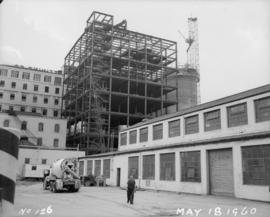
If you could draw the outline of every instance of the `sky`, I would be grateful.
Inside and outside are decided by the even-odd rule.
[[[184,35],[188,36],[187,18],[191,16],[198,18],[199,38],[200,73],[200,87],[201,103],[206,102],[270,83],[270,1],[264,0],[203,0],[92,0],[4,0],[0,5],[0,64],[15,64],[57,70],[63,66],[65,56],[85,29],[86,21],[93,11],[98,11],[113,15],[115,23],[121,22],[123,18],[127,20],[127,26],[130,30],[152,35],[170,40],[177,41],[179,54],[178,64],[185,64],[186,60],[185,51],[187,47],[182,36],[178,33],[179,29]]]

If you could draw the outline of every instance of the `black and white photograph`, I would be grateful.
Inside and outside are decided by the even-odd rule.
[[[0,217],[193,217],[269,217],[270,209],[270,1],[266,0],[0,0]]]

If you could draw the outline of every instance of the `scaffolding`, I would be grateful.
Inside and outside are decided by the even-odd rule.
[[[132,125],[145,119],[151,118],[155,116],[166,114],[168,106],[177,105],[178,100],[177,93],[177,78],[174,84],[168,80],[177,74],[177,46],[176,42],[128,30],[126,19],[114,26],[113,17],[112,15],[97,12],[93,12],[87,21],[86,29],[73,46],[65,58],[64,69],[64,84],[65,93],[63,94],[62,115],[68,119],[68,125],[67,146],[72,147],[78,147],[90,154],[112,151],[117,147],[118,131],[119,125]],[[168,97],[174,91],[175,99]]]

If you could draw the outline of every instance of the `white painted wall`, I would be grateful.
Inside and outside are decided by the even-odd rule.
[[[217,138],[242,134],[247,133],[253,133],[263,131],[270,130],[270,122],[268,121],[261,122],[255,123],[255,117],[254,100],[268,96],[270,96],[270,93],[263,94],[245,99],[239,100],[237,102],[227,103],[227,104],[209,108],[202,111],[195,112],[191,113],[185,115],[172,118],[135,128],[126,129],[121,131],[119,135],[119,139],[121,133],[127,132],[127,145],[120,145],[120,138],[119,141],[119,150],[128,150],[146,147],[150,147],[167,144],[166,145],[183,142],[189,142],[201,140]],[[227,125],[227,112],[226,107],[233,105],[239,104],[247,101],[248,124],[229,128]],[[209,131],[204,131],[204,118],[203,116],[205,112],[216,110],[216,109],[220,109],[221,115],[221,129]],[[184,128],[184,119],[195,114],[199,114],[199,133],[185,135]],[[168,122],[176,119],[180,119],[180,136],[174,137],[168,137]],[[153,125],[160,124],[158,123],[163,123],[163,139],[157,140],[152,140],[153,134]],[[148,141],[140,143],[139,140],[139,135],[140,129],[148,126]],[[137,144],[129,144],[129,131],[134,131],[132,130],[137,130]]]
[[[49,147],[53,147],[53,143],[54,139],[58,139],[59,141],[59,148],[65,148],[66,146],[66,129],[67,121],[64,119],[56,118],[52,118],[26,115],[17,115],[20,120],[20,122],[16,117],[12,116],[11,116],[6,113],[0,112],[0,126],[4,128],[3,124],[5,120],[9,120],[10,124],[9,127],[12,128],[21,129],[21,125],[22,121],[26,121],[27,123],[27,128],[36,138],[41,137],[43,142],[43,145]],[[44,124],[44,128],[42,132],[38,131],[38,127],[39,123],[43,123]],[[60,126],[60,130],[59,132],[55,132],[54,130],[55,124],[59,124]],[[37,141],[35,140],[31,140],[32,142]]]
[[[158,190],[198,194],[209,194],[208,156],[207,152],[214,149],[219,149],[232,148],[233,158],[234,180],[234,196],[240,198],[264,201],[270,201],[269,186],[244,185],[242,174],[243,174],[242,167],[241,146],[268,144],[270,143],[270,138],[265,139],[254,139],[246,141],[241,141],[221,143],[188,147],[170,148],[161,150],[149,151],[128,154],[124,154],[106,157],[90,157],[82,160],[86,161],[90,159],[94,160],[99,159],[111,159],[111,170],[110,179],[106,179],[106,183],[110,185],[116,186],[117,176],[117,168],[121,168],[121,187],[125,188],[128,180],[128,157],[139,156],[139,177],[136,181],[136,186],[147,189]],[[197,151],[199,150],[201,154],[201,182],[181,182],[181,171],[180,152],[189,151]],[[175,181],[159,181],[160,167],[159,162],[160,154],[165,153],[171,153],[175,152]],[[140,165],[142,165],[142,155],[155,154],[155,180],[150,180],[150,185],[146,185],[146,180],[142,180],[142,169]]]
[[[23,168],[25,164],[25,158],[30,158],[30,163],[28,164],[34,165],[38,165],[42,164],[42,159],[47,159],[47,165],[51,165],[55,160],[65,158],[73,158],[81,157],[85,156],[85,152],[81,151],[66,150],[52,149],[39,149],[23,148],[19,148],[19,152],[18,163],[19,161],[18,176],[22,176],[23,172]]]

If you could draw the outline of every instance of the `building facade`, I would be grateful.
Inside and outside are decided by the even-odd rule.
[[[40,114],[36,114],[23,112],[18,112],[14,111],[12,112],[0,112],[0,127],[5,128],[10,128],[19,131],[20,138],[24,144],[36,146],[41,146],[55,148],[66,148],[66,127],[67,121],[64,119],[53,117],[45,117]]]
[[[62,89],[63,75],[61,70],[57,71],[47,70],[43,70],[30,67],[27,68],[22,66],[0,65],[0,111],[12,110],[16,111],[36,113],[40,114],[46,117],[60,117],[62,94]]]
[[[270,201],[269,185],[270,181],[270,84],[261,87],[190,108],[183,111],[142,122],[121,131],[119,137],[119,151],[112,153],[107,153],[80,158],[80,173],[84,175],[91,173],[105,176],[108,184],[116,186],[126,187],[128,176],[133,174],[137,184],[140,188],[188,193],[221,195],[265,201]]]

